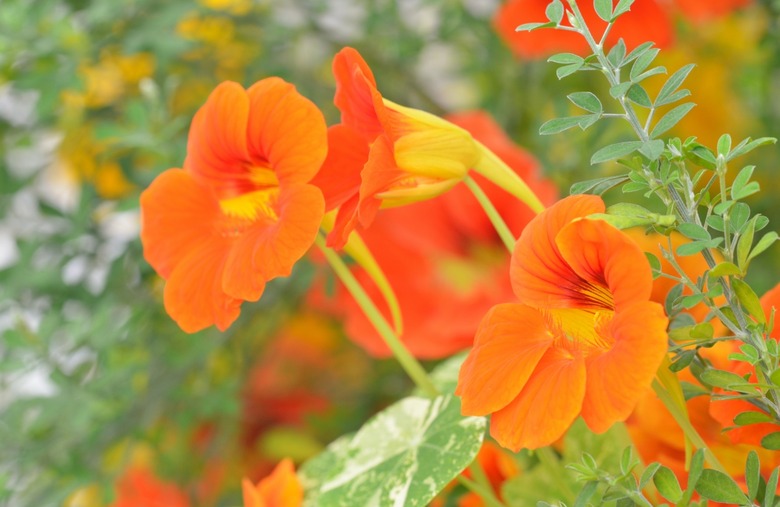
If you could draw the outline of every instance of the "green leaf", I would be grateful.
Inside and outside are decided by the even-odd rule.
[[[664,115],[655,125],[651,133],[651,137],[656,138],[676,125],[696,104],[688,102],[675,107]]]
[[[762,438],[761,442],[761,446],[767,449],[774,450],[780,450],[780,432],[774,432],[769,434]]]
[[[540,22],[534,22],[532,23],[527,23],[517,26],[515,29],[516,32],[523,31],[533,31],[538,29],[547,28],[553,28],[557,26],[557,23],[551,22],[542,23]]]
[[[592,113],[601,113],[603,110],[603,106],[597,96],[590,92],[576,92],[567,96],[568,99],[577,106]]]
[[[733,419],[734,423],[739,426],[745,426],[753,424],[759,424],[769,422],[773,420],[769,415],[761,412],[752,411],[748,411],[737,414]]]
[[[749,181],[756,166],[747,166],[742,169],[735,178],[731,188],[731,195],[734,200],[740,200],[759,191],[760,187],[758,183]]]
[[[545,13],[549,21],[558,24],[560,24],[564,14],[564,9],[563,5],[560,0],[553,0],[547,7]]]
[[[712,368],[709,368],[700,373],[700,380],[714,387],[719,387],[725,389],[729,389],[731,386],[745,383],[745,379],[735,373],[724,370],[720,370]]]
[[[432,399],[417,397],[407,397],[392,405],[372,418],[354,435],[342,437],[327,447],[326,451],[304,464],[298,473],[307,495],[303,505],[310,506],[404,505],[409,506],[424,506],[472,461],[481,447],[487,421],[482,417],[465,417],[460,414],[459,399],[449,394]]]
[[[553,63],[564,64],[584,64],[584,59],[576,54],[568,53],[560,53],[552,56],[548,58],[547,62]]]
[[[677,229],[680,233],[689,238],[693,240],[708,240],[712,238],[709,233],[706,229],[699,225],[694,223],[682,223],[678,225]]]
[[[695,66],[694,64],[688,64],[678,70],[670,76],[662,87],[657,96],[654,105],[656,108],[673,102],[677,100],[673,95],[681,85]]]
[[[730,203],[734,203],[730,214],[732,228],[732,232],[738,232],[742,235],[744,233],[743,229],[745,225],[750,217],[750,207],[746,204],[741,202],[737,203],[733,201],[726,201]]]
[[[632,82],[636,82],[638,76],[644,72],[656,57],[660,51],[657,47],[646,51],[640,56],[636,60],[633,65],[630,72],[630,79]]]
[[[748,257],[748,261],[752,259],[763,252],[770,247],[777,241],[779,237],[777,233],[773,231],[770,231],[761,238],[751,252]]]
[[[722,134],[717,143],[717,152],[719,156],[727,157],[731,149],[731,144],[732,142],[730,134]]]
[[[460,369],[469,352],[465,351],[449,358],[436,366],[430,374],[430,377],[435,387],[442,393],[453,393],[457,384]],[[419,394],[422,395],[421,391]]]
[[[615,68],[620,68],[626,55],[626,45],[621,37],[616,44],[612,48],[609,52],[607,56],[608,60]]]
[[[778,483],[778,476],[780,473],[780,467],[776,467],[773,471],[766,485],[765,491],[764,498],[762,505],[769,506],[775,506],[775,501],[776,491]]]
[[[640,57],[645,53],[651,49],[654,44],[653,42],[646,42],[641,44],[632,50],[626,57],[623,64],[631,63],[630,62]]]
[[[614,86],[610,88],[609,92],[612,97],[616,99],[625,96],[629,89],[631,88],[632,84],[631,82],[625,82]]]
[[[677,255],[682,256],[694,255],[708,248],[716,248],[723,240],[723,238],[715,238],[710,240],[700,240],[678,246],[676,250]]]
[[[647,466],[643,472],[640,478],[639,483],[639,490],[644,489],[646,485],[654,476],[657,471],[662,465],[658,462],[654,462]]]
[[[631,141],[627,142],[624,142],[612,144],[598,150],[592,157],[590,163],[593,165],[622,157],[627,155],[641,148],[643,143],[640,141]]]
[[[589,501],[596,491],[599,485],[599,481],[588,481],[582,489],[577,497],[573,507],[585,507],[589,505]]]
[[[601,19],[608,22],[612,19],[612,0],[594,0],[594,7],[596,12]]]
[[[556,71],[557,79],[561,79],[576,72],[582,68],[583,64],[569,64],[571,65],[566,65],[559,67]]]
[[[637,76],[633,82],[638,83],[654,75],[666,73],[666,68],[662,66],[658,66],[648,70]],[[648,100],[649,103],[649,97]]]
[[[744,231],[737,244],[736,255],[737,264],[743,273],[746,271],[748,263],[750,250],[751,250],[754,237],[754,233],[756,220],[754,216],[747,224]]]
[[[749,137],[744,140],[736,147],[731,152],[726,160],[729,161],[739,156],[741,156],[753,150],[758,147],[769,144],[774,144],[777,142],[777,138],[768,137],[764,137],[751,141]]]
[[[713,153],[706,147],[698,144],[689,150],[689,159],[695,163],[707,169],[714,170],[716,167],[717,161]]]
[[[747,456],[745,478],[748,491],[748,496],[751,501],[756,498],[758,492],[761,475],[759,455],[752,449]]]
[[[579,182],[572,185],[569,191],[571,195],[588,194],[601,195],[611,188],[628,180],[628,175],[620,175],[594,179]]]
[[[633,84],[626,93],[626,97],[630,100],[641,106],[649,108],[652,107],[652,103],[646,91],[642,86],[638,84]]]
[[[704,453],[701,448],[694,453],[690,466],[688,474],[688,485],[682,498],[678,503],[678,505],[688,505],[692,497],[695,490],[695,486],[699,479],[702,473],[704,464]]]
[[[663,153],[665,146],[663,140],[653,140],[645,142],[639,150],[642,154],[646,156],[651,162],[657,160]]]
[[[731,281],[735,294],[743,307],[759,324],[766,324],[766,317],[762,308],[758,297],[749,284],[737,278],[733,278]]]
[[[747,498],[733,479],[729,476],[719,471],[710,469],[704,469],[696,484],[695,490],[703,497],[718,502],[742,505],[747,502]]]
[[[668,468],[664,466],[661,466],[654,475],[653,481],[660,494],[666,499],[676,503],[682,498],[683,493],[679,483],[674,473]]]
[[[647,259],[651,267],[653,274],[653,280],[659,277],[662,270],[660,261],[657,256],[653,254],[648,252],[644,252]]]
[[[583,129],[592,124],[593,116],[595,116],[597,120],[599,115],[584,115],[582,116],[557,118],[547,121],[540,127],[539,131],[540,135],[549,135],[559,133],[579,125]]]
[[[631,7],[635,0],[620,0],[614,10],[611,21],[612,21],[621,15],[629,11]],[[653,43],[648,43],[651,44]]]
[[[728,276],[741,275],[742,273],[740,269],[737,266],[730,262],[724,261],[713,268],[709,273],[709,277],[721,277]]]

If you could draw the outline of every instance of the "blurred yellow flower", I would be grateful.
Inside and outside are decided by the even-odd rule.
[[[84,88],[83,101],[87,107],[98,108],[108,106],[116,102],[119,98],[135,89],[141,80],[153,74],[155,65],[154,57],[151,53],[143,52],[130,55],[119,54],[115,49],[109,48],[102,52],[100,59],[95,65],[85,64],[80,65],[79,72],[84,80]]]
[[[108,199],[116,199],[128,194],[133,188],[133,184],[128,181],[119,165],[115,160],[108,158],[106,153],[108,146],[105,142],[95,140],[91,127],[86,124],[67,131],[58,151],[56,165],[63,172],[64,180],[74,184],[83,183],[90,183],[94,185],[97,192],[101,197]]]
[[[229,19],[225,17],[213,16],[200,16],[196,13],[192,13],[180,21],[176,28],[176,32],[185,39],[197,41],[217,46],[230,42],[234,39],[235,29],[233,22]]]
[[[252,0],[199,0],[200,4],[210,9],[215,10],[224,11],[236,15],[243,15],[247,13],[251,10],[253,4]]]

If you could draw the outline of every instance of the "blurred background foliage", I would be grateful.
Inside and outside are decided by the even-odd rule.
[[[0,419],[0,505],[110,506],[117,482],[129,466],[151,468],[160,480],[178,484],[194,505],[236,505],[241,476],[262,477],[283,455],[305,460],[342,433],[356,429],[373,412],[409,390],[409,383],[390,361],[376,361],[345,339],[338,321],[305,309],[304,297],[318,266],[300,263],[292,277],[272,282],[260,303],[244,305],[240,321],[224,334],[211,330],[187,336],[163,313],[161,281],[144,261],[138,235],[138,194],[163,170],[183,164],[189,120],[217,83],[230,78],[246,86],[266,76],[281,75],[321,107],[330,124],[337,122],[330,59],[344,44],[358,48],[372,67],[385,97],[439,114],[479,108],[489,111],[516,141],[535,155],[564,195],[572,182],[597,177],[615,167],[594,168],[587,163],[595,147],[629,137],[626,126],[602,122],[588,131],[538,137],[537,127],[552,117],[574,114],[564,95],[581,90],[608,91],[597,76],[581,73],[560,83],[544,61],[517,61],[490,24],[498,0],[121,0],[2,0],[0,7]],[[676,129],[675,136],[694,135],[711,146],[724,131],[736,138],[780,135],[780,39],[778,2],[765,0],[721,19],[695,24],[675,18],[676,43],[659,57],[669,70],[694,61],[698,66],[687,83],[698,106]],[[763,189],[752,205],[777,223],[778,151],[764,148],[753,157]],[[775,248],[756,262],[752,277],[759,294],[776,283],[780,261]]]

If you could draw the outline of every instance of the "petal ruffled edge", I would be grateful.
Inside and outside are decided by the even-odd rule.
[[[253,160],[266,161],[275,172],[281,184],[309,182],[321,167],[328,150],[327,126],[324,117],[315,104],[298,92],[295,86],[277,77],[270,77],[257,82],[247,90],[250,106],[247,131],[249,154]]]
[[[571,425],[580,412],[586,387],[586,374],[584,358],[579,354],[572,355],[562,349],[550,348],[537,365],[532,375],[518,396],[504,408],[492,415],[490,427],[490,433],[499,444],[516,452],[523,448],[534,449],[550,445],[561,437]]]
[[[582,407],[582,415],[589,428],[598,434],[606,431],[612,424],[626,419],[649,387],[668,350],[668,337],[666,331],[668,320],[661,305],[650,301],[634,303],[615,313],[608,328],[614,342],[610,350],[587,358],[587,388]]]
[[[546,320],[538,311],[526,306],[508,303],[495,306],[485,315],[478,328],[473,347],[461,368],[455,394],[461,397],[463,413],[467,415],[485,415],[501,409],[511,402],[525,386],[541,358],[551,346],[554,339],[548,329]]]

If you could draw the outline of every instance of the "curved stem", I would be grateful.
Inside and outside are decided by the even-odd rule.
[[[467,176],[463,181],[475,197],[487,215],[501,239],[511,254],[515,246],[516,239],[503,219],[498,212],[493,204],[484,192],[479,186],[471,177]]]
[[[432,382],[427,373],[417,360],[407,349],[393,330],[379,310],[353,275],[339,255],[325,244],[325,240],[321,233],[318,233],[315,242],[325,256],[331,267],[353,297],[361,309],[383,339],[403,369],[420,389],[428,396],[434,397],[440,394]]]
[[[654,379],[652,385],[655,392],[684,433],[687,439],[698,449],[702,449],[708,462],[716,469],[728,475],[723,466],[711,451],[686,416],[681,411],[668,392],[657,379]]]

